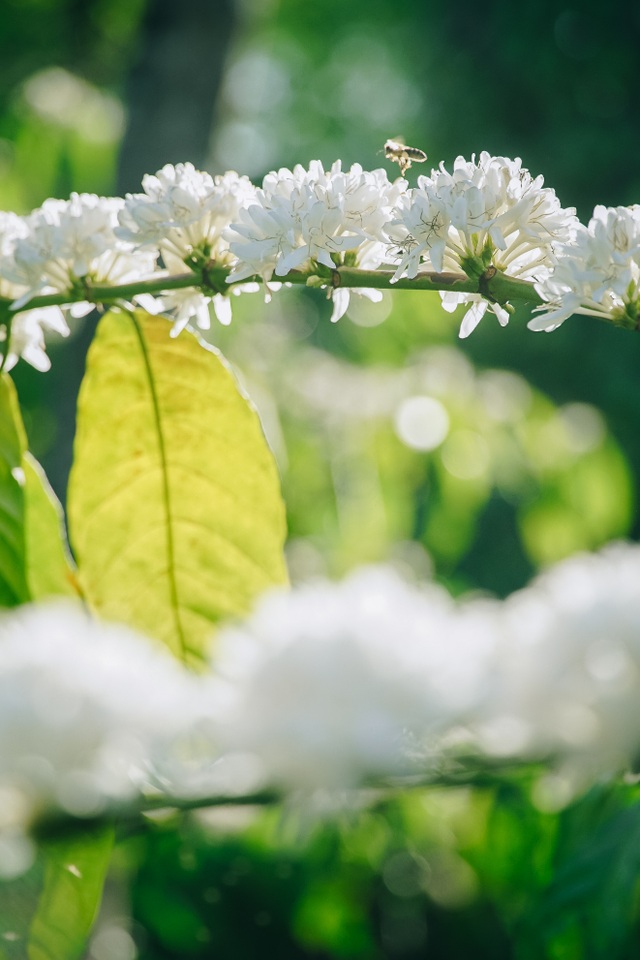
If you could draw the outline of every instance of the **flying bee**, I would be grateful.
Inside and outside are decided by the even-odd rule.
[[[405,172],[410,168],[413,162],[420,163],[427,161],[427,154],[419,148],[412,147],[403,143],[401,138],[387,139],[384,145],[384,150],[385,158],[399,164],[401,175],[404,176]]]

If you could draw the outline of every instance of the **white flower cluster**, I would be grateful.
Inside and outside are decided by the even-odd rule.
[[[0,828],[15,820],[26,820],[51,806],[81,816],[99,814],[109,802],[134,797],[154,757],[166,752],[169,743],[193,721],[194,699],[190,676],[165,652],[125,627],[94,623],[81,609],[65,603],[25,607],[0,618],[0,805]]]
[[[439,272],[462,270],[473,279],[481,278],[491,266],[509,276],[525,280],[542,280],[551,272],[555,245],[568,240],[577,221],[574,208],[562,209],[553,189],[544,187],[542,176],[533,178],[519,158],[512,160],[482,152],[478,161],[457,157],[451,174],[442,164],[428,176],[419,176],[416,188],[408,191],[400,198],[394,220],[385,230],[400,259],[394,280],[406,275],[413,279],[422,265]],[[472,304],[462,323],[460,337],[466,337],[473,331],[489,307],[503,326],[508,322],[509,311],[499,304],[491,303],[479,294],[446,293],[441,294],[444,309],[451,311],[464,302]]]
[[[355,786],[369,776],[406,772],[413,767],[408,752],[419,747],[421,753],[433,746],[454,717],[473,717],[487,676],[486,665],[493,639],[484,632],[461,632],[453,616],[453,603],[444,590],[431,586],[422,591],[403,582],[393,570],[381,568],[359,571],[340,584],[322,582],[265,597],[248,622],[222,632],[213,669],[229,686],[228,707],[218,722],[218,742],[225,751],[253,754],[262,766],[265,781],[289,788],[342,788]]]
[[[233,171],[214,177],[188,164],[169,165],[143,179],[143,192],[121,199],[74,193],[68,201],[49,200],[27,217],[0,214],[0,298],[11,301],[12,322],[4,366],[9,367],[21,356],[40,369],[48,369],[43,331],[69,332],[58,306],[28,311],[29,303],[40,295],[67,297],[71,313],[79,317],[91,309],[89,287],[141,283],[141,290],[130,297],[152,312],[168,312],[176,335],[190,322],[204,330],[210,326],[209,306],[224,325],[231,321],[230,295],[259,289],[253,278],[261,277],[268,292],[278,287],[273,281],[300,270],[310,284],[325,287],[333,301],[332,321],[346,313],[352,292],[379,301],[381,290],[342,287],[334,268],[394,269],[394,280],[415,278],[421,268],[462,274],[481,284],[496,272],[534,284],[547,305],[529,327],[552,330],[573,312],[594,314],[632,328],[637,322],[640,298],[639,207],[597,208],[588,227],[579,226],[573,208],[561,208],[554,191],[514,160],[482,153],[478,159],[457,157],[451,173],[442,164],[410,189],[402,176],[391,183],[383,170],[366,171],[357,163],[345,171],[338,160],[327,171],[319,161],[269,173],[259,189]],[[469,304],[459,335],[468,337],[488,308],[506,325],[511,308],[483,295],[479,293],[442,292],[443,307],[452,312],[459,304]],[[153,295],[143,291],[145,281],[160,292],[166,279],[165,291]],[[184,286],[168,281],[178,273]],[[5,320],[0,336],[8,337]]]
[[[225,750],[252,754],[262,763],[266,781],[291,788],[353,786],[369,775],[390,774],[435,764],[450,744],[459,744],[492,756],[528,759],[554,758],[575,786],[624,769],[636,760],[640,744],[640,547],[616,544],[596,555],[579,555],[560,564],[505,601],[477,600],[455,604],[435,585],[425,591],[406,585],[390,570],[375,569],[358,573],[339,585],[319,584],[265,599],[249,622],[224,634],[215,668],[235,690],[218,725],[217,741]]]
[[[542,314],[529,322],[528,326],[535,330],[554,330],[573,314],[584,314],[611,320],[626,327],[637,328],[640,317],[640,205],[609,208],[599,205],[595,209],[588,226],[578,225],[570,242],[560,246],[557,251],[557,262],[552,273],[536,283],[536,290],[546,302],[539,310]]]
[[[497,665],[501,675],[501,701],[492,708],[500,726],[509,726],[516,736],[513,746],[520,755],[552,753],[563,758],[568,770],[582,780],[623,769],[636,761],[640,750],[640,547],[615,543],[597,554],[574,556],[548,571],[503,603],[504,634]]]
[[[12,320],[9,343],[4,347],[7,336],[7,328],[0,328],[0,340],[6,353],[4,368],[9,371],[17,362],[21,356],[35,368],[43,372],[50,368],[50,362],[45,349],[45,330],[53,331],[62,336],[67,336],[70,331],[61,310],[55,307],[49,307],[23,311],[15,315]],[[0,212],[0,297],[15,301],[24,296],[26,291],[25,286],[7,278],[7,266],[13,267],[13,251],[17,242],[25,236],[27,228],[23,219],[14,214]]]
[[[203,797],[268,787],[305,793],[351,789],[371,779],[413,772],[435,776],[446,757],[470,750],[495,758],[551,760],[574,787],[623,770],[636,759],[640,746],[640,547],[617,544],[596,555],[580,555],[562,563],[507,600],[471,600],[455,603],[442,588],[409,586],[387,567],[361,570],[337,585],[321,582],[264,597],[250,619],[221,631],[212,674],[197,677],[126,628],[96,624],[72,606],[50,604],[5,614],[0,623],[0,830],[10,830],[53,808],[78,816],[99,814],[107,805],[161,789],[174,796]]]
[[[340,161],[336,161],[327,172],[319,161],[312,161],[308,170],[298,164],[293,170],[283,168],[266,176],[252,204],[240,211],[239,220],[229,229],[230,248],[237,258],[237,263],[229,277],[230,282],[260,274],[266,283],[274,275],[283,276],[295,269],[311,269],[315,262],[330,270],[342,264],[374,269],[384,261],[387,249],[382,229],[391,218],[394,206],[406,187],[406,181],[400,180],[390,183],[384,170],[364,171],[358,163],[344,172]],[[379,301],[380,291],[340,289],[332,290],[334,305],[332,321],[339,319],[347,310],[351,291]]]
[[[174,165],[167,164],[154,176],[146,175],[142,182],[144,193],[128,195],[120,215],[120,225],[116,231],[117,235],[138,248],[151,250],[160,255],[168,271],[173,274],[184,272],[184,266],[199,268],[212,261],[221,266],[228,266],[233,262],[225,232],[231,222],[238,219],[242,210],[254,202],[256,191],[248,178],[231,171],[216,177],[197,170],[189,163]],[[174,334],[180,333],[193,315],[200,329],[209,329],[208,303],[212,303],[220,323],[227,324],[231,321],[231,309],[228,295],[218,293],[211,297],[191,288],[166,293],[159,302],[158,308],[175,312]]]
[[[11,298],[13,310],[28,307],[31,300],[39,295],[58,294],[69,297],[71,315],[78,317],[86,315],[94,306],[83,298],[85,283],[112,285],[146,277],[154,271],[155,259],[153,254],[135,251],[131,245],[117,238],[114,232],[124,200],[73,193],[69,201],[49,200],[25,218],[3,213],[0,223],[0,295]],[[6,367],[12,367],[20,355],[38,369],[48,370],[50,362],[45,352],[44,330],[52,330],[64,336],[68,335],[69,329],[62,311],[57,306],[17,312],[13,319]]]

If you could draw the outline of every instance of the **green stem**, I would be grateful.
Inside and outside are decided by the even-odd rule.
[[[230,270],[214,263],[206,267],[206,281],[200,273],[192,272],[170,276],[163,276],[117,285],[99,285],[85,281],[82,293],[50,294],[34,297],[20,309],[27,310],[52,306],[63,306],[82,299],[98,304],[108,304],[132,298],[140,294],[161,294],[168,291],[193,287],[215,292],[232,285],[225,282]],[[444,291],[463,293],[480,293],[480,282],[461,274],[422,271],[413,279],[403,278],[392,284],[393,269],[368,270],[354,267],[340,266],[319,276],[330,287]],[[531,283],[497,273],[492,278],[483,280],[483,290],[488,291],[494,300],[501,303],[511,300],[527,301],[537,306],[542,302]],[[295,270],[282,277],[273,277],[274,281],[305,286],[310,279],[319,277],[317,272]],[[262,282],[262,278],[256,276],[248,279]],[[0,303],[10,304],[6,298],[0,298]]]
[[[4,340],[0,345],[0,375],[3,372],[8,358],[11,340],[11,331],[13,316],[10,310],[7,302],[0,303],[0,328],[4,326]]]
[[[266,807],[286,802],[286,794],[280,791],[266,789],[242,795],[176,796],[165,794],[143,797],[139,801],[110,804],[104,811],[93,819],[75,818],[63,813],[54,813],[35,822],[32,828],[34,835],[39,840],[71,834],[78,830],[86,830],[89,825],[102,825],[106,821],[114,821],[121,826],[164,812],[187,813],[193,811],[224,807]],[[357,795],[368,795],[372,801],[384,802],[412,790],[432,788],[459,788],[463,787],[492,788],[505,779],[527,780],[550,759],[543,757],[528,763],[515,759],[494,760],[473,756],[450,763],[426,773],[393,777],[372,778],[353,791]]]

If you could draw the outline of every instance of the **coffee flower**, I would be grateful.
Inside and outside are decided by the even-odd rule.
[[[69,336],[70,331],[61,309],[54,307],[21,311],[13,317],[7,345],[7,329],[0,329],[0,349],[7,350],[3,368],[8,371],[14,367],[20,357],[37,370],[44,372],[50,369],[51,362],[46,352],[45,332],[52,332],[63,337]]]
[[[133,251],[130,245],[116,238],[114,231],[123,200],[73,193],[68,201],[49,200],[27,217],[18,218],[5,214],[0,226],[2,233],[0,260],[0,295],[13,298],[12,307],[16,312],[12,318],[5,367],[10,370],[20,356],[40,371],[49,369],[50,363],[45,351],[45,331],[53,331],[62,336],[68,335],[69,329],[63,313],[58,307],[23,310],[37,295],[58,294],[69,297],[69,313],[76,317],[85,316],[95,305],[83,298],[87,286],[108,284],[112,285],[145,278],[154,272],[155,257],[147,252]]]
[[[52,331],[62,336],[67,336],[70,332],[64,316],[60,309],[54,306],[19,312],[11,318],[10,333],[6,328],[0,328],[0,349],[4,355],[3,368],[8,371],[15,365],[20,357],[40,371],[48,370],[51,364],[46,352],[45,331]],[[0,212],[0,297],[14,301],[25,295],[25,287],[9,280],[2,274],[10,273],[13,266],[13,250],[18,239],[27,236],[28,228],[25,219],[11,213]]]
[[[312,161],[307,170],[299,164],[292,170],[284,168],[265,177],[262,188],[256,191],[255,202],[244,208],[228,232],[231,250],[238,260],[228,279],[233,282],[257,275],[267,283],[273,276],[282,277],[292,270],[313,270],[315,263],[329,270],[344,264],[374,269],[385,260],[386,248],[383,227],[390,217],[392,209],[406,185],[404,181],[389,182],[384,170],[364,171],[358,163],[345,172],[337,160],[327,172],[319,161]],[[339,289],[331,292],[334,302],[332,320],[336,320],[346,312],[351,291],[376,300],[381,297],[379,291]]]
[[[73,304],[69,309],[73,316],[81,316],[93,309],[93,304],[82,299],[85,284],[116,284],[145,278],[153,272],[155,256],[133,250],[131,245],[115,237],[118,212],[124,204],[121,199],[74,193],[68,201],[49,200],[23,220],[23,228],[13,241],[0,262],[0,272],[4,278],[24,291],[12,305],[16,310],[26,306],[32,298],[40,294],[57,294],[68,295]]]
[[[232,171],[213,177],[208,173],[196,170],[191,163],[167,164],[154,175],[146,175],[142,182],[144,194],[128,194],[119,216],[120,224],[116,231],[117,235],[141,249],[148,249],[160,254],[169,273],[183,273],[185,266],[197,272],[211,262],[227,267],[232,261],[225,232],[231,222],[237,219],[241,210],[254,200],[255,189],[248,178]],[[161,297],[160,308],[172,312],[175,322],[173,333],[177,335],[194,316],[197,327],[209,329],[208,306],[211,302],[220,323],[228,324],[232,318],[229,297],[220,293],[210,296],[192,288],[171,292]]]
[[[50,603],[5,613],[0,620],[0,794],[18,796],[24,821],[43,811],[57,808],[74,815],[98,814],[110,801],[135,797],[155,755],[162,755],[192,719],[194,699],[191,678],[174,659],[126,627],[93,622],[81,609],[64,603]]]
[[[472,709],[485,691],[486,671],[493,636],[460,628],[453,620],[453,606],[447,594],[433,585],[422,591],[403,582],[393,571],[383,568],[360,570],[340,584],[320,582],[286,593],[266,595],[247,622],[222,631],[213,670],[227,683],[227,708],[217,719],[217,741],[227,752],[256,758],[266,782],[291,789],[336,789],[354,787],[369,775],[388,775],[417,768],[410,755],[416,749],[423,764],[436,748],[439,736]]]
[[[255,190],[248,178],[231,171],[215,177],[196,169],[189,163],[175,165],[167,164],[154,175],[146,175],[142,182],[144,193],[127,195],[119,217],[120,225],[116,232],[122,238],[139,247],[146,247],[172,254],[187,264],[196,258],[205,261],[223,258],[228,251],[228,245],[223,236],[225,228],[237,217],[240,209],[252,201]]]
[[[627,327],[636,328],[640,314],[640,205],[609,208],[600,205],[595,210],[587,228],[579,224],[572,241],[559,246],[555,270],[536,284],[536,290],[546,302],[539,310],[540,314],[527,324],[533,330],[554,330],[574,313],[599,317]]]
[[[478,161],[457,157],[452,174],[442,165],[429,176],[418,177],[418,186],[400,199],[394,217],[386,231],[392,250],[399,262],[394,279],[404,276],[415,277],[421,266],[439,272],[461,270],[473,279],[479,279],[491,268],[523,280],[542,280],[552,269],[554,244],[569,240],[576,221],[574,209],[562,209],[553,189],[543,187],[543,177],[533,178],[519,158],[512,160],[482,152]],[[461,304],[472,304],[461,325],[460,337],[469,336],[488,308],[493,310],[502,326],[508,322],[509,312],[503,305],[488,302],[480,294],[448,293],[441,294],[444,308],[451,311]]]
[[[579,783],[623,770],[636,760],[640,746],[640,600],[637,587],[640,576],[640,548],[636,545],[614,544],[595,554],[577,555],[555,566],[504,602],[501,615],[502,638],[496,663],[501,692],[492,702],[493,720],[488,724],[489,748],[501,753],[512,751],[525,757],[550,755],[558,757],[564,769]]]

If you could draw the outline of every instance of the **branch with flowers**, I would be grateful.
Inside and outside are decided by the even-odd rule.
[[[143,181],[144,192],[119,199],[76,194],[67,202],[50,200],[26,218],[4,213],[1,224],[0,291],[4,305],[5,369],[21,356],[37,366],[46,367],[43,330],[66,334],[67,324],[58,308],[66,306],[75,317],[97,305],[133,300],[172,317],[176,334],[190,323],[208,330],[210,303],[221,323],[231,322],[230,294],[255,291],[260,280],[268,296],[283,283],[324,287],[332,301],[334,322],[347,311],[351,293],[376,299],[380,290],[392,287],[440,291],[445,310],[467,305],[460,333],[464,338],[474,329],[489,308],[504,326],[516,301],[530,302],[538,314],[528,325],[535,330],[553,330],[573,313],[592,315],[633,330],[638,324],[638,208],[596,208],[587,228],[579,223],[572,208],[562,208],[553,190],[515,161],[482,153],[477,161],[458,158],[451,173],[442,165],[411,188],[404,176],[391,182],[383,170],[365,171],[357,164],[343,172],[339,160],[326,172],[319,162],[267,174],[260,189],[232,171],[214,178],[186,164],[166,167]]]
[[[144,178],[143,192],[122,199],[73,194],[69,201],[49,200],[27,217],[0,214],[0,605],[0,712],[1,876],[41,878],[27,928],[11,931],[20,943],[38,940],[59,960],[79,956],[93,918],[109,856],[113,825],[165,806],[182,809],[286,800],[319,812],[339,808],[364,789],[479,781],[501,767],[534,769],[561,792],[549,802],[560,804],[599,778],[616,776],[631,765],[640,745],[639,548],[626,545],[567,561],[509,599],[456,601],[434,583],[416,587],[385,566],[357,572],[340,584],[323,582],[288,590],[283,550],[287,527],[278,474],[257,414],[221,354],[197,337],[210,326],[210,307],[222,324],[230,323],[232,298],[247,294],[279,295],[289,284],[320,288],[333,301],[332,321],[344,316],[353,294],[377,301],[385,288],[439,291],[445,310],[466,309],[459,335],[468,337],[488,310],[505,326],[517,302],[533,306],[532,330],[554,330],[574,312],[638,330],[640,308],[640,207],[597,208],[587,227],[517,161],[482,155],[419,177],[415,187],[380,170],[312,164],[269,173],[259,189],[233,171],[214,178],[185,163]],[[77,428],[66,512],[28,448],[15,389],[8,373],[20,359],[47,370],[46,334],[69,334],[68,317],[81,318],[97,306],[106,308],[90,351],[78,404]],[[47,913],[62,889],[75,919],[65,926]],[[64,822],[91,831],[67,844]]]

